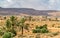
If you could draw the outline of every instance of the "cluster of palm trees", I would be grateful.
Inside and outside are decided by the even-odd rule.
[[[28,27],[30,25],[26,24],[25,23],[26,20],[25,17],[22,17],[22,18],[18,20],[17,17],[13,16],[10,17],[10,18],[6,20],[6,23],[4,28],[5,28],[4,34],[3,35],[5,35],[5,33],[11,32],[13,35],[13,37],[17,35],[17,30],[15,29],[19,29],[19,31],[22,31],[22,37],[23,35],[24,30],[23,29],[29,30]],[[8,38],[10,37],[5,37]],[[9,33],[9,34],[10,34],[11,33]],[[4,38],[4,37],[3,36],[3,38]]]

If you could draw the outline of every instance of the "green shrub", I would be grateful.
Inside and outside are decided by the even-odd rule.
[[[41,29],[41,33],[48,33],[49,32],[46,28],[42,28],[44,29]]]
[[[32,21],[35,21],[35,19],[32,19]]]
[[[0,28],[0,35],[1,37],[4,33]]]
[[[55,36],[59,34],[57,31],[56,33],[51,33]]]
[[[36,26],[36,29],[33,30],[33,33],[48,33],[49,32],[47,28],[47,25],[46,24],[42,26]]]
[[[6,32],[5,34],[4,32],[3,38],[14,38],[11,36],[11,32]]]
[[[60,28],[60,26],[57,27]]]
[[[13,29],[12,28],[11,32],[13,35],[13,37],[17,35],[16,31]]]
[[[40,33],[40,30],[39,29],[35,29],[34,28],[33,33]]]
[[[40,34],[38,33],[37,32],[36,38],[40,38]]]
[[[38,32],[34,29],[33,28],[33,33],[37,33]]]

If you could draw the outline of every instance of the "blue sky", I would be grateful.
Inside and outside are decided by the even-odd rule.
[[[0,0],[0,7],[7,8],[33,8],[39,10],[60,10],[60,0]]]

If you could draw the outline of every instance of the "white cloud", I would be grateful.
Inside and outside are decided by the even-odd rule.
[[[8,2],[12,2],[12,0],[5,0]]]
[[[47,9],[59,10],[60,8],[60,0],[49,0],[49,6],[48,4],[49,8]]]
[[[49,9],[60,9],[60,0],[2,0],[4,1],[0,1],[0,6],[6,8],[31,8],[43,10],[46,9],[44,10]]]

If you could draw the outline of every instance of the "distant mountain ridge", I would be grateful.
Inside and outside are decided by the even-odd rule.
[[[60,12],[60,11],[54,10],[37,10],[30,8],[1,8],[0,6],[0,15],[19,15],[21,13],[31,15],[42,15],[51,16],[47,13],[59,12]]]

